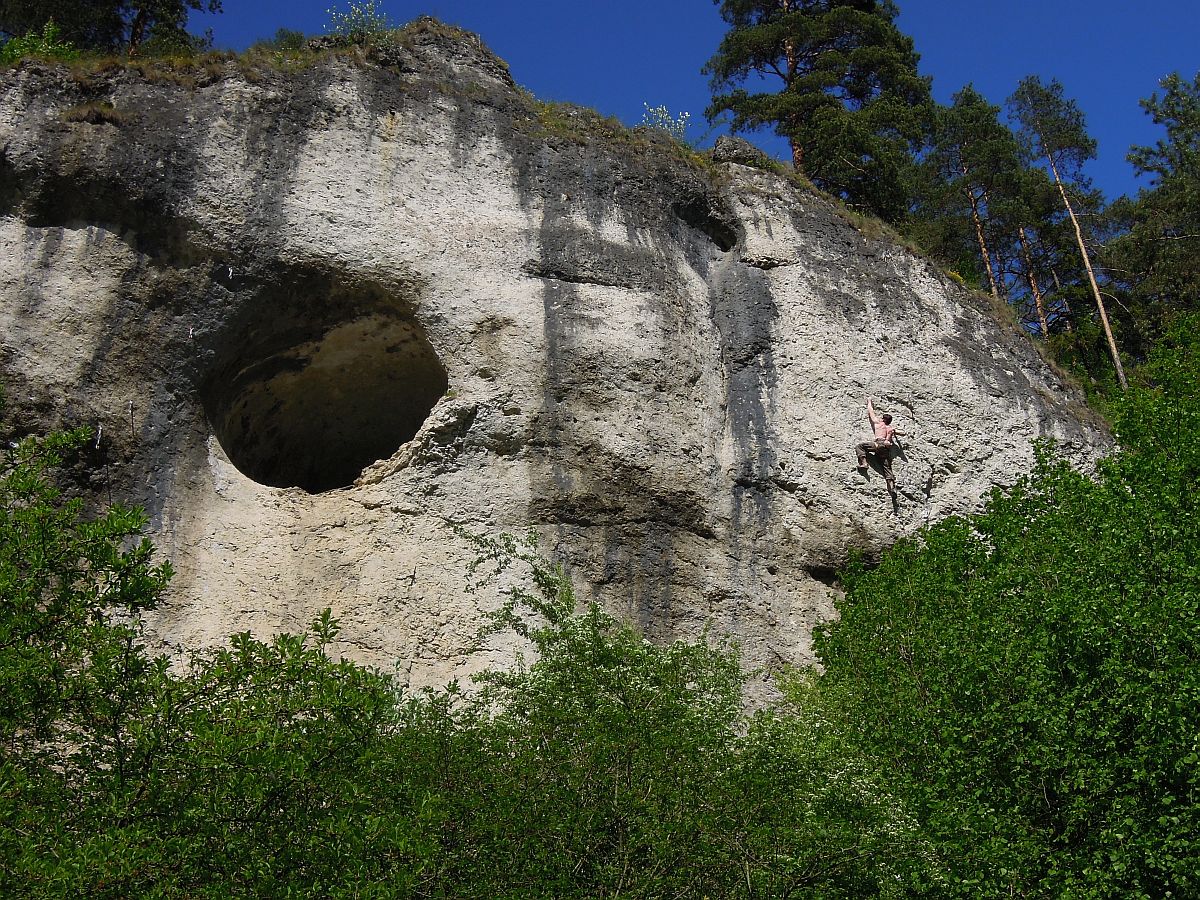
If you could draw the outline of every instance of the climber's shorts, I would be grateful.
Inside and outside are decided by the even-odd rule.
[[[893,445],[887,443],[879,439],[865,441],[856,446],[856,450],[861,459],[869,453],[874,455],[879,462],[886,478],[890,479],[893,475],[892,456]]]

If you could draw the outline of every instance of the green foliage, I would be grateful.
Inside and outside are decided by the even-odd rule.
[[[171,677],[162,663],[151,667],[120,743],[106,748],[97,739],[81,744],[79,770],[61,787],[72,802],[38,827],[28,825],[19,861],[27,881],[47,896],[335,895],[338,884],[391,883],[393,865],[408,845],[410,824],[402,816],[373,828],[371,823],[388,812],[384,797],[364,798],[361,788],[375,774],[384,721],[394,714],[394,699],[387,681],[353,665],[330,661],[324,650],[335,631],[326,617],[304,636],[280,636],[268,644],[237,635],[229,648],[196,658],[183,678]]]
[[[1008,294],[1012,286],[1001,261],[1017,256],[1018,228],[1031,224],[1018,210],[1021,180],[1025,172],[1015,137],[998,119],[999,108],[990,104],[969,85],[954,95],[952,105],[936,107],[931,144],[920,164],[915,203],[906,231],[919,239],[937,259],[963,268],[982,289]]]
[[[634,156],[651,165],[661,165],[664,161],[677,162],[702,172],[710,179],[721,178],[723,173],[714,167],[710,157],[679,141],[660,141],[640,128],[629,128],[616,117],[604,116],[592,109],[574,104],[540,100],[525,92],[530,118],[516,121],[517,127],[532,130],[542,138],[561,139],[578,144],[598,142],[609,152],[622,157]]]
[[[334,7],[327,10],[330,20],[327,29],[332,35],[349,43],[366,44],[385,36],[395,27],[390,18],[384,11],[381,0],[350,0],[344,9]]]
[[[251,49],[282,54],[294,54],[303,50],[306,42],[306,35],[302,32],[285,28],[279,28],[271,39],[257,41]]]
[[[1197,484],[1200,479],[1200,422],[1192,413],[1199,389],[1200,347],[1194,320],[1179,323],[1174,344],[1159,351],[1145,371],[1151,383],[1119,400],[1114,409],[1122,451],[1102,463],[1094,479],[1072,471],[1043,447],[1033,472],[1010,490],[994,493],[979,516],[940,523],[915,540],[897,545],[873,572],[861,567],[850,575],[841,620],[818,636],[818,649],[827,670],[820,692],[861,746],[898,774],[892,788],[911,802],[930,837],[953,866],[956,891],[961,896],[1163,897],[1195,895],[1200,888],[1194,861],[1200,853],[1200,783],[1196,737],[1200,730],[1200,673],[1194,654],[1200,635]]]
[[[690,113],[686,112],[679,113],[678,117],[673,117],[666,105],[650,107],[648,103],[644,103],[645,110],[640,127],[662,130],[679,142],[687,143],[687,134],[690,118]]]
[[[840,0],[715,0],[730,30],[705,68],[716,94],[706,112],[710,120],[724,111],[732,111],[735,131],[771,127],[792,144],[794,167],[823,189],[892,223],[903,218],[908,208],[913,151],[923,142],[930,103],[928,81],[917,74],[918,57],[910,40],[893,24],[898,11],[891,1],[847,2]],[[779,91],[751,93],[741,86],[762,76],[780,79]]]
[[[1163,95],[1154,94],[1140,103],[1156,124],[1165,127],[1166,138],[1157,142],[1153,147],[1139,146],[1132,148],[1129,158],[1140,174],[1147,174],[1154,178],[1156,185],[1194,169],[1200,156],[1200,72],[1188,83],[1176,72],[1161,80]]]
[[[97,690],[107,676],[97,667],[125,649],[133,634],[129,626],[109,621],[114,614],[129,616],[154,606],[170,574],[169,566],[151,566],[152,549],[147,541],[135,542],[146,520],[141,512],[114,506],[100,519],[84,519],[82,500],[66,500],[48,474],[67,456],[76,453],[90,437],[84,429],[39,438],[29,437],[5,449],[0,457],[0,671],[0,740],[6,766],[37,766],[51,744],[75,740],[88,713],[98,704]]]
[[[954,267],[970,283],[1011,304],[1026,331],[1043,335],[1060,360],[1069,362],[1098,387],[1115,377],[1113,352],[1095,353],[1093,317],[1098,315],[1098,302],[1089,282],[1081,242],[1090,258],[1123,228],[1121,217],[1105,211],[1102,195],[1093,189],[1080,168],[1096,151],[1078,106],[1064,95],[1062,84],[1031,76],[1023,79],[1006,104],[1015,132],[999,121],[999,110],[968,85],[955,96],[951,106],[937,108],[930,145],[915,170],[913,204],[903,230],[945,266]],[[1132,344],[1126,337],[1137,332],[1135,315],[1120,312],[1128,309],[1120,279],[1097,272],[1106,296],[1119,295],[1110,315],[1127,348],[1143,353],[1146,345]],[[1065,199],[1081,225],[1082,238],[1077,237]]]
[[[156,605],[171,573],[168,565],[153,565],[151,546],[140,535],[145,515],[118,506],[87,519],[80,499],[67,499],[53,481],[56,467],[83,448],[90,435],[82,430],[24,440],[4,451],[0,474],[0,755],[0,894],[49,897],[361,895],[371,883],[403,895],[405,882],[393,872],[410,858],[411,832],[421,826],[420,807],[389,814],[386,796],[367,797],[363,790],[379,776],[378,752],[399,709],[389,680],[354,665],[331,661],[324,651],[335,630],[327,615],[308,634],[262,643],[241,634],[228,649],[199,655],[181,676],[143,648],[137,614]]]
[[[1054,79],[1047,83],[1034,76],[1026,76],[1008,100],[1011,117],[1018,127],[1017,135],[1029,160],[1045,160],[1059,169],[1059,175],[1066,181],[1080,181],[1082,164],[1095,157],[1096,142],[1088,133],[1082,112],[1074,101],[1066,97],[1061,83]]]
[[[66,458],[77,454],[90,437],[86,429],[24,439],[4,450],[0,462],[0,818],[6,824],[0,838],[0,857],[19,861],[28,848],[24,841],[33,829],[56,826],[77,799],[64,786],[99,768],[111,769],[128,734],[130,710],[142,703],[144,681],[156,666],[141,650],[133,622],[140,611],[154,607],[170,575],[169,565],[152,566],[152,548],[140,535],[146,517],[140,512],[116,506],[97,519],[84,518],[82,501],[65,498],[50,474]],[[0,892],[10,894],[29,884],[20,861],[0,869]]]
[[[1120,235],[1105,247],[1104,261],[1131,295],[1126,299],[1133,312],[1125,329],[1150,341],[1157,339],[1175,313],[1200,307],[1200,186],[1200,72],[1189,82],[1175,73],[1161,81],[1162,92],[1142,101],[1143,108],[1167,134],[1152,147],[1133,147],[1129,157],[1138,173],[1149,177],[1152,184],[1135,198],[1114,204],[1113,216]]]
[[[42,29],[51,21],[61,28],[63,37],[76,47],[103,52],[114,52],[122,50],[172,54],[203,49],[206,41],[189,35],[186,28],[190,11],[221,12],[222,0],[0,0],[0,28],[12,34],[26,34]]]
[[[53,21],[49,19],[39,32],[31,32],[23,37],[13,37],[0,48],[0,65],[9,65],[25,57],[34,57],[69,61],[78,58],[79,52],[69,41],[63,40],[61,30]]]
[[[595,110],[569,103],[539,100],[530,96],[531,106],[539,128],[546,134],[567,139],[576,143],[584,143],[598,139],[605,139],[615,144],[630,143],[632,133],[617,118],[603,116]]]
[[[0,0],[0,30],[14,36],[39,34],[52,21],[61,32],[61,39],[75,47],[93,50],[115,50],[121,44],[127,25],[124,15],[126,4],[113,0]]]
[[[222,12],[222,0],[125,0],[121,4],[123,15],[129,23],[128,50],[130,54],[140,52],[146,55],[177,55],[188,56],[211,47],[211,36],[197,37],[188,33],[186,26],[190,11],[204,11],[215,13]]]
[[[315,54],[307,47],[307,38],[304,33],[280,27],[271,39],[265,39],[255,42],[241,59],[245,71],[253,71],[251,67],[256,62],[269,60],[270,64],[281,69],[292,69],[303,66],[314,58]]]
[[[999,110],[968,86],[956,95],[951,107],[939,107],[933,143],[920,165],[916,201],[904,230],[941,262],[958,267],[978,289],[992,292],[1012,305],[1025,330],[1050,336],[1075,328],[1080,322],[1072,313],[1072,303],[1078,298],[1077,310],[1087,309],[1091,304],[1086,291],[1078,291],[1085,277],[1073,232],[1056,186],[1042,169],[1030,163],[1010,129],[999,121]],[[1073,200],[1080,212],[1095,219],[1103,205],[1097,194],[1082,192]],[[1095,361],[1103,371],[1112,367],[1099,356]]]
[[[1084,318],[1083,309],[1096,312],[1106,333],[1111,365],[1123,389],[1126,381],[1118,349],[1116,329],[1110,331],[1111,323],[1091,260],[1104,236],[1095,226],[1105,220],[1100,215],[1104,200],[1082,172],[1083,163],[1095,156],[1096,144],[1087,132],[1083,115],[1076,103],[1065,96],[1062,85],[1055,79],[1046,84],[1034,75],[1022,80],[1008,102],[1010,118],[1018,126],[1017,135],[1029,168],[1043,167],[1048,180],[1054,187],[1052,192],[1039,178],[1025,179],[1026,210],[1048,214],[1059,203],[1071,224],[1042,221],[1037,231],[1043,248],[1058,246],[1048,255],[1063,260],[1073,256],[1084,273],[1092,272],[1085,281],[1079,278],[1080,298],[1087,295],[1089,302],[1075,302],[1073,318],[1078,322]],[[1068,294],[1060,289],[1062,305],[1066,308]],[[1050,272],[1057,281],[1059,273],[1051,261]],[[1076,248],[1072,255],[1066,249],[1073,240]],[[1035,272],[1035,265],[1026,264],[1027,271]],[[1031,254],[1023,248],[1027,260]],[[1049,198],[1058,193],[1057,201]]]
[[[702,641],[654,645],[592,603],[577,612],[575,597],[561,568],[542,562],[532,541],[503,536],[479,542],[482,559],[495,565],[492,576],[524,568],[488,632],[513,630],[530,640],[536,661],[482,676],[483,692],[458,701],[455,730],[438,794],[454,831],[455,853],[440,859],[437,884],[443,892],[473,896],[829,896],[901,896],[913,885],[937,877],[937,863],[909,816],[882,791],[878,776],[806,714],[783,712],[746,717],[741,710],[743,677],[733,647]]]

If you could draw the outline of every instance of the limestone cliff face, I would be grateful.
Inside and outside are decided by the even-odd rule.
[[[990,485],[1014,481],[1030,464],[1034,439],[1051,436],[1084,460],[1108,442],[1075,395],[1021,338],[927,262],[886,241],[865,237],[824,199],[775,174],[733,163],[699,164],[664,139],[626,134],[583,112],[539,109],[477,40],[430,24],[410,30],[406,44],[371,60],[337,57],[300,72],[241,72],[235,63],[172,82],[120,70],[84,78],[32,63],[0,75],[0,367],[12,414],[31,428],[66,422],[100,430],[85,477],[96,496],[145,504],[156,540],[180,572],[153,628],[171,645],[198,646],[247,627],[261,633],[302,626],[327,605],[343,623],[342,651],[430,684],[498,660],[512,648],[468,654],[490,596],[463,590],[472,550],[453,524],[484,532],[538,528],[547,550],[566,560],[583,597],[594,594],[659,638],[696,635],[706,624],[740,638],[753,665],[808,660],[812,626],[833,613],[829,574],[853,546],[874,551],[940,517],[973,509]],[[868,394],[907,434],[895,510],[878,473],[856,474],[852,444],[865,437]]]

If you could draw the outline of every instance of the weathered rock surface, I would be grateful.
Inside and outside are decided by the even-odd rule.
[[[1084,461],[1108,442],[1074,391],[982,303],[905,249],[862,234],[826,200],[772,173],[734,163],[700,164],[664,137],[628,134],[581,110],[538,107],[476,39],[426,23],[380,58],[333,57],[303,72],[242,72],[235,63],[175,83],[120,70],[81,79],[57,68],[31,63],[0,74],[0,372],[19,423],[86,423],[100,430],[85,478],[96,496],[145,504],[157,542],[179,573],[153,628],[172,646],[199,646],[246,628],[262,633],[303,626],[328,605],[343,624],[341,650],[429,684],[504,658],[508,646],[469,656],[482,613],[496,597],[464,591],[472,549],[452,525],[484,532],[538,528],[547,550],[565,559],[583,596],[596,595],[662,640],[712,629],[737,635],[754,665],[809,660],[811,628],[833,612],[829,575],[853,547],[876,551],[936,518],[973,509],[990,485],[1014,481],[1030,464],[1034,439],[1051,436]],[[907,435],[895,510],[878,473],[856,474],[852,445],[868,434],[863,404],[870,394]]]

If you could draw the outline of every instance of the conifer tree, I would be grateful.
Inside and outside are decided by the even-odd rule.
[[[1006,212],[1011,219],[1015,187],[1022,169],[1018,144],[1010,130],[998,120],[999,108],[989,103],[969,84],[955,95],[951,107],[937,107],[931,147],[922,164],[931,169],[935,193],[928,198],[923,212],[926,217],[956,216],[967,225],[991,293],[997,297],[1008,294],[997,256],[1004,254],[998,243],[1012,230],[1003,226]]]
[[[1058,269],[1064,268],[1057,224],[1063,212],[1054,186],[1040,168],[1024,168],[1009,200],[1012,211],[1008,225],[1015,233],[1014,277],[1022,292],[1028,291],[1020,310],[1022,321],[1035,322],[1042,338],[1049,337],[1052,308],[1052,282]]]
[[[1056,186],[1042,168],[1022,165],[1018,178],[1008,185],[1004,199],[1003,226],[1008,232],[1009,268],[1005,275],[1011,286],[1010,298],[1017,306],[1021,319],[1031,326],[1035,325],[1043,337],[1048,337],[1053,328],[1071,331],[1069,293],[1079,290],[1080,283],[1086,280],[1075,240]],[[1100,206],[1099,195],[1090,194],[1079,198],[1076,207],[1083,205],[1089,212]]]
[[[1152,340],[1158,336],[1171,314],[1200,305],[1200,72],[1189,82],[1176,73],[1161,80],[1162,94],[1155,94],[1140,103],[1156,124],[1165,127],[1165,137],[1153,146],[1133,146],[1128,158],[1139,174],[1151,178],[1150,187],[1141,191],[1136,199],[1115,203],[1118,225],[1124,233],[1106,247],[1105,261],[1132,292],[1131,301],[1139,318],[1139,331]]]
[[[1120,356],[1081,227],[1069,194],[1079,192],[1087,185],[1081,170],[1083,163],[1095,155],[1096,143],[1087,133],[1083,116],[1075,102],[1066,98],[1061,84],[1056,79],[1044,84],[1036,75],[1023,79],[1009,101],[1011,116],[1019,125],[1018,135],[1030,160],[1043,160],[1055,184],[1072,225],[1093,298],[1097,306],[1118,380],[1122,388],[1127,388],[1128,384]]]
[[[715,0],[730,29],[704,71],[710,75],[715,98],[705,112],[711,121],[724,111],[732,112],[735,131],[770,127],[790,142],[794,167],[824,189],[893,222],[904,217],[909,203],[908,171],[913,167],[912,151],[924,138],[930,106],[929,80],[917,74],[918,57],[911,40],[894,25],[898,10],[892,0]],[[779,87],[777,92],[746,90],[747,82],[755,86],[761,76]]]

